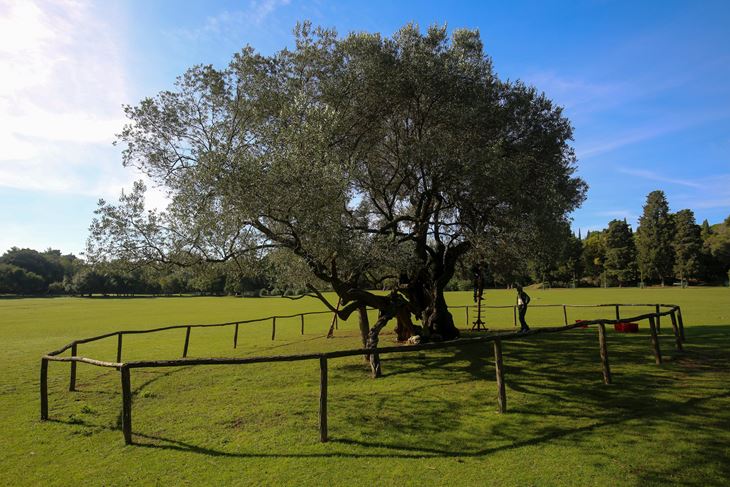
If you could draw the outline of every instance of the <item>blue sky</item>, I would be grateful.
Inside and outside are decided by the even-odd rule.
[[[119,150],[110,144],[124,122],[121,106],[171,87],[175,77],[193,64],[206,63],[222,66],[246,43],[267,54],[292,44],[291,29],[297,20],[308,19],[343,33],[365,30],[391,34],[406,22],[478,28],[499,76],[531,83],[563,107],[575,128],[575,146],[579,159],[579,173],[590,185],[587,202],[573,216],[575,230],[601,229],[613,218],[626,218],[634,227],[647,194],[657,188],[666,191],[672,211],[691,207],[700,221],[720,222],[730,213],[730,1],[596,1],[368,2],[273,0],[216,1],[60,1],[0,0],[0,253],[14,245],[43,249],[49,246],[76,253],[82,251],[97,198],[113,199],[140,176],[122,167]],[[165,203],[159,193],[149,201],[154,207]]]

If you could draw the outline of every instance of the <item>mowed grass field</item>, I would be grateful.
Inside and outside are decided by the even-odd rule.
[[[665,289],[593,289],[529,291],[533,304],[566,303],[672,303],[682,305],[687,339],[684,353],[675,352],[668,318],[662,322],[664,365],[655,366],[645,321],[636,335],[608,332],[608,348],[614,384],[603,385],[595,327],[504,342],[508,413],[497,414],[495,376],[491,344],[383,357],[384,378],[373,380],[361,356],[329,361],[329,443],[318,442],[319,365],[316,361],[290,363],[132,370],[134,445],[125,447],[120,427],[121,391],[118,371],[79,364],[77,392],[68,392],[69,364],[49,364],[49,422],[39,421],[39,357],[75,339],[121,329],[149,328],[158,325],[220,322],[324,309],[312,298],[295,301],[277,298],[96,298],[0,299],[0,485],[650,485],[729,485],[730,469],[730,288]],[[232,350],[232,328],[192,329],[189,356],[254,356],[354,348],[359,346],[356,321],[342,323],[334,339],[325,339],[329,316],[307,316],[305,336],[301,336],[299,318],[277,321],[277,340],[271,341],[271,322],[240,326],[238,349]],[[124,360],[179,358],[182,352],[184,329],[124,338]],[[115,361],[117,338],[79,346],[79,355]],[[561,325],[562,308],[532,308],[527,317],[532,326]],[[491,329],[512,329],[512,310],[489,311],[485,319]],[[613,318],[613,309],[569,309],[569,319]],[[486,304],[513,304],[514,291],[486,291]],[[450,305],[469,304],[471,293],[449,293]],[[464,310],[453,310],[458,326],[465,328]],[[393,340],[391,324],[380,342],[385,346]],[[635,307],[636,315],[649,309]]]

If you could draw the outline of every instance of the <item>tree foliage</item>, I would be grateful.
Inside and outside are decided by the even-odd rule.
[[[125,164],[137,167],[168,192],[173,202],[163,213],[145,212],[141,183],[116,206],[102,201],[91,229],[88,254],[97,261],[117,257],[143,262],[225,261],[261,257],[267,250],[279,248],[306,265],[311,277],[332,287],[343,301],[342,318],[365,305],[380,309],[381,317],[371,330],[370,345],[377,343],[377,333],[391,317],[413,315],[423,320],[427,332],[449,338],[457,333],[442,293],[454,273],[457,261],[470,251],[488,258],[511,246],[526,255],[546,229],[561,224],[584,197],[585,184],[574,176],[575,156],[569,144],[573,131],[562,110],[531,86],[498,79],[477,32],[433,27],[422,34],[415,25],[407,25],[390,38],[358,32],[340,39],[333,30],[313,29],[306,23],[297,26],[295,48],[264,56],[247,47],[234,56],[228,67],[195,66],[179,78],[175,88],[124,109],[130,121],[121,134]],[[391,296],[380,296],[365,289],[390,277],[399,277],[399,286]]]
[[[639,225],[637,230],[636,243],[638,255],[638,264],[642,279],[658,279],[662,284],[673,275],[674,251],[672,246],[674,231],[672,219],[664,192],[658,190],[650,193],[643,208],[643,213],[639,219]]]
[[[586,277],[591,280],[594,284],[599,282],[604,272],[604,266],[606,258],[606,250],[605,235],[603,231],[592,231],[587,234],[583,244],[583,261]]]
[[[10,264],[0,263],[0,293],[15,294],[37,294],[42,292],[46,289],[47,285],[43,278],[39,275],[15,265]]]
[[[636,261],[636,250],[633,233],[630,227],[625,220],[612,220],[609,224],[605,234],[605,269],[608,277],[615,279],[620,287],[635,280],[637,268]]]
[[[699,275],[701,268],[702,239],[700,226],[696,224],[694,213],[688,209],[678,211],[674,216],[674,220],[675,232],[673,245],[674,251],[674,273],[680,280],[683,284],[686,279],[695,278]]]
[[[718,263],[725,268],[725,272],[729,266],[730,268],[730,215],[724,222],[713,226],[704,243],[705,247],[710,254],[716,261]]]

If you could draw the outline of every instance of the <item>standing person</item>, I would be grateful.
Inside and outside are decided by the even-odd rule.
[[[519,315],[519,319],[521,326],[520,332],[525,332],[529,331],[529,327],[525,321],[525,317],[528,305],[530,301],[530,297],[524,291],[521,285],[515,283],[515,288],[517,292],[517,304]]]
[[[473,299],[475,303],[479,303],[482,299],[484,284],[484,278],[481,266],[477,264],[472,265],[473,283]]]

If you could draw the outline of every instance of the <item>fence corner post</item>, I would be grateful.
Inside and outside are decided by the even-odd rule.
[[[611,384],[612,380],[608,357],[607,344],[606,339],[605,326],[603,323],[599,323],[599,339],[600,355],[602,366],[604,384]]]
[[[127,365],[123,365],[120,369],[121,374],[122,396],[122,426],[125,444],[129,445],[133,443],[132,440],[132,399],[130,373],[130,369]]]
[[[191,327],[187,325],[186,329],[186,333],[183,352],[183,358],[186,358],[188,353],[190,335],[191,331]]]
[[[650,316],[649,319],[650,330],[651,340],[653,350],[655,358],[655,363],[659,366],[662,362],[662,360],[657,333],[654,316]]]
[[[504,373],[502,353],[501,340],[497,339],[494,342],[494,350],[495,368],[498,391],[498,413],[505,413],[507,408],[506,394],[504,380]]]
[[[675,338],[675,344],[677,351],[683,351],[682,341],[679,328],[677,322],[676,311],[672,310],[670,314],[670,318],[673,331]]]
[[[48,419],[48,364],[49,360],[43,357],[41,361],[40,378],[40,419],[43,421]]]
[[[117,352],[117,358],[116,360],[118,364],[122,361],[122,357],[123,337],[123,333],[119,331],[118,335]]]
[[[684,325],[681,308],[680,306],[677,306],[677,315],[680,334],[683,344],[685,341]]]
[[[320,391],[319,414],[320,442],[328,442],[328,436],[327,412],[328,378],[327,359],[324,355],[319,358],[320,364]]]
[[[76,388],[77,362],[73,361],[70,364],[70,372],[69,391],[74,392]],[[73,357],[77,356],[78,351],[76,342],[73,342],[71,349],[71,356]]]

